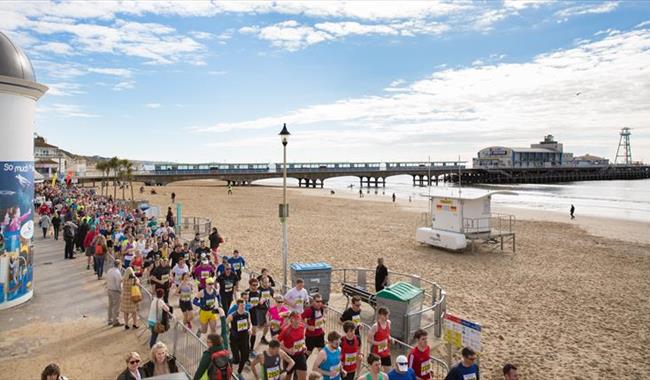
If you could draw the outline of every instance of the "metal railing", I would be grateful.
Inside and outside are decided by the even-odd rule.
[[[411,284],[416,287],[423,289],[424,293],[423,305],[428,305],[417,311],[404,316],[409,333],[418,328],[428,329],[433,328],[434,335],[438,338],[442,336],[442,317],[446,309],[446,292],[437,283],[420,277],[416,275],[397,272],[392,271],[388,271],[390,282],[404,281]],[[375,270],[362,268],[344,268],[342,269],[333,269],[331,281],[332,287],[340,292],[342,284],[350,284],[362,289],[376,291],[374,283],[368,284],[370,278],[374,279]],[[415,326],[415,328],[410,328],[410,320],[417,319],[427,312],[433,312],[433,322],[423,326]]]
[[[180,226],[180,235],[186,234],[190,234],[193,236],[197,233],[199,233],[201,237],[206,237],[211,233],[212,227],[212,223],[211,219],[203,217],[187,216],[182,216],[182,222]]]
[[[490,217],[474,218],[463,218],[463,233],[470,234],[484,233],[489,234],[493,232],[498,233],[511,233],[513,232],[516,219],[514,215],[500,214],[493,213]]]

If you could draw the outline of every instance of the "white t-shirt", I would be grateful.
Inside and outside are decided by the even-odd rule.
[[[184,273],[189,273],[189,269],[187,265],[185,263],[182,268],[177,264],[173,267],[172,272],[174,275],[174,281],[176,285],[180,285],[181,278]]]
[[[287,306],[290,311],[296,311],[300,313],[304,312],[304,305],[308,303],[309,295],[306,289],[299,290],[294,287],[287,292],[285,296],[285,300],[288,301]],[[294,304],[295,306],[290,305]]]

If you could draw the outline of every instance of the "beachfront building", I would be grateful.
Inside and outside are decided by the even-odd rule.
[[[48,178],[52,176],[53,173],[61,173],[65,171],[66,165],[66,160],[60,149],[56,146],[49,144],[44,137],[36,135],[34,138],[34,148],[35,170]]]
[[[482,149],[478,153],[478,157],[473,159],[473,167],[490,169],[495,168],[521,168],[552,167],[562,165],[564,156],[562,144],[555,141],[552,135],[546,135],[544,140],[537,144],[533,144],[528,148],[494,146]]]
[[[583,167],[587,166],[591,167],[596,166],[609,166],[609,159],[593,155],[588,153],[582,156],[574,157],[570,162],[569,160],[570,165]]]

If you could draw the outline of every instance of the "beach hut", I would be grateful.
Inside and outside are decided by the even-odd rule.
[[[416,241],[420,243],[452,250],[462,250],[467,247],[468,241],[501,239],[501,245],[503,249],[503,238],[512,236],[514,249],[514,234],[513,230],[514,217],[509,215],[493,215],[491,208],[491,199],[494,194],[503,194],[516,195],[516,193],[504,191],[475,191],[464,193],[458,192],[445,195],[429,195],[430,205],[430,226],[421,227],[416,230]]]

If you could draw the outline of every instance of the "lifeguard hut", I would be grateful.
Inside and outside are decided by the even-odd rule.
[[[491,199],[494,194],[503,194],[516,195],[516,193],[504,191],[478,192],[474,191],[464,194],[459,191],[446,195],[429,195],[430,205],[430,211],[427,215],[426,221],[427,225],[416,230],[416,242],[456,251],[464,250],[469,243],[475,248],[476,243],[500,243],[500,250],[504,249],[504,239],[511,242],[513,253],[515,249],[515,236],[514,229],[515,219],[513,215],[493,214],[491,210]]]

